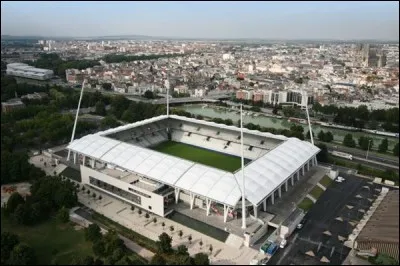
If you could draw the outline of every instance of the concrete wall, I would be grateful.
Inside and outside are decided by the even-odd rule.
[[[257,232],[252,235],[250,235],[249,242],[250,247],[252,245],[263,236],[267,233],[268,229],[268,223],[265,223]]]
[[[284,239],[291,235],[297,226],[303,218],[306,215],[303,213],[298,216],[297,216],[295,220],[288,225],[281,225],[280,230],[280,236],[283,240]]]
[[[143,209],[156,214],[163,217],[164,215],[164,197],[146,190],[122,181],[90,168],[81,165],[80,167],[82,179],[82,183],[95,187],[100,190],[104,191],[117,197],[131,204],[139,207]],[[91,185],[89,181],[89,175],[104,182],[119,188],[129,193],[137,196],[141,198],[141,204],[136,203],[112,193],[94,185]],[[148,195],[152,198],[148,198],[130,191],[128,188],[131,188],[138,191]],[[149,208],[150,205],[151,211]]]

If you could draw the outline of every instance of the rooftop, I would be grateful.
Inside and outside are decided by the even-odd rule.
[[[176,157],[107,137],[107,135],[169,118],[184,121],[237,131],[241,131],[237,127],[172,115],[168,116],[163,115],[89,135],[73,141],[67,148],[106,163],[112,166],[116,166],[149,179],[188,191],[212,199],[217,202],[231,206],[235,206],[241,198],[242,180],[241,171],[232,173]],[[243,129],[245,133],[284,141],[271,150],[249,164],[244,168],[246,197],[251,203],[257,205],[304,164],[319,152],[319,148],[308,142],[269,133],[265,133],[253,130]]]
[[[365,241],[378,242],[382,242],[399,243],[399,190],[390,190],[387,194],[364,227],[358,236],[357,240],[358,242]]]

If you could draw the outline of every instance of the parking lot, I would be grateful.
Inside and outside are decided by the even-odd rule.
[[[344,246],[344,242],[363,215],[369,208],[380,192],[381,186],[373,183],[368,180],[345,174],[340,175],[346,179],[341,183],[333,182],[309,211],[305,217],[307,221],[303,228],[294,233],[289,240],[289,245],[284,249],[280,249],[267,264],[272,265],[319,265],[323,264],[336,265],[341,265],[347,256],[350,250],[348,247]]]

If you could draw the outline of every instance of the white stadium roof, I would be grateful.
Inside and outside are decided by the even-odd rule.
[[[162,183],[209,198],[217,202],[231,206],[235,206],[241,197],[242,177],[240,169],[235,173],[228,172],[141,147],[106,137],[106,135],[169,118],[238,131],[241,131],[237,127],[218,124],[210,122],[172,115],[168,116],[164,115],[89,135],[73,141],[67,148],[73,151],[142,175]],[[319,152],[319,148],[307,142],[294,138],[288,138],[258,131],[244,129],[245,133],[283,140],[286,140],[275,148],[244,167],[245,177],[245,198],[253,204],[257,205],[280,185],[293,175],[302,165]]]

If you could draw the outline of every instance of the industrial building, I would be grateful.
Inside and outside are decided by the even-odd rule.
[[[37,68],[28,65],[23,63],[9,63],[11,64],[7,64],[7,68],[6,71],[7,75],[32,79],[39,80],[47,80],[52,78],[54,74],[52,70]]]
[[[210,215],[210,210],[219,209],[224,221],[241,218],[243,177],[240,169],[230,172],[155,151],[150,149],[151,146],[170,140],[230,155],[240,156],[241,152],[240,128],[174,115],[163,115],[89,135],[73,141],[66,147],[71,153],[74,162],[80,164],[82,182],[92,187],[145,210],[164,217],[172,212],[174,205],[180,201],[186,202],[191,209],[196,208],[203,209],[206,216]],[[288,184],[294,185],[294,179],[298,179],[317,164],[316,156],[320,149],[310,143],[294,138],[251,130],[243,129],[243,156],[249,162],[244,166],[246,218],[250,211],[254,220],[259,210],[266,211],[267,202],[273,205],[276,196],[280,197],[283,189],[288,191]]]
[[[358,225],[357,225],[349,239],[353,241],[353,248],[361,255],[371,256],[381,253],[388,255],[399,261],[399,190],[392,190],[390,191],[386,188],[382,188],[381,195],[377,198]]]

